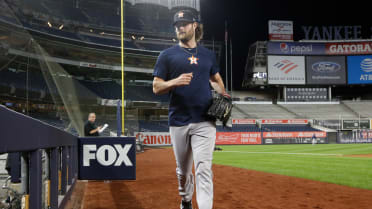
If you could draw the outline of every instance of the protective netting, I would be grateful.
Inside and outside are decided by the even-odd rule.
[[[2,14],[0,20],[0,71],[1,95],[1,102],[17,110],[70,132],[82,136],[84,135],[84,124],[87,120],[89,113],[93,112],[97,114],[96,126],[108,124],[108,128],[100,135],[116,135],[120,116],[117,110],[117,104],[121,98],[121,87],[120,64],[116,61],[120,60],[121,54],[116,52],[106,52],[104,56],[95,49],[88,47],[81,47],[76,42],[73,46],[66,40],[55,40],[54,32],[58,29],[59,35],[68,34],[71,30],[72,26],[63,32],[63,26],[53,26],[55,19],[46,22],[45,27],[41,28],[38,23],[33,23],[35,17],[44,14],[34,8],[39,4],[48,4],[48,2],[37,1],[25,2],[17,0],[13,2],[2,0],[0,2]],[[137,112],[134,108],[126,117],[131,120],[125,126],[126,133],[137,131],[138,127],[138,119]],[[119,23],[121,16],[116,16]],[[36,25],[40,31],[35,32]],[[49,33],[48,37],[43,37]]]
[[[155,96],[152,91],[152,74],[154,66],[160,51],[173,46],[177,42],[172,24],[174,13],[180,9],[190,9],[199,15],[200,9],[200,1],[196,0],[184,1],[156,1],[150,0],[140,1],[124,0],[124,24],[122,24],[120,1],[99,1],[81,0],[77,1],[31,0],[0,0],[0,103],[31,116],[76,134],[83,135],[83,126],[91,111],[97,114],[96,126],[108,123],[109,127],[100,135],[116,135],[121,112],[117,110],[117,102],[122,99],[122,86],[121,67],[122,49],[121,42],[124,38],[124,67],[125,116],[123,132],[127,135],[132,135],[137,131],[154,132],[168,132],[167,120],[168,95]],[[203,44],[221,54],[221,48],[218,44],[203,42]],[[122,28],[126,29],[123,38],[121,32]]]
[[[65,112],[59,111],[61,117],[67,119],[79,134],[80,136],[84,136],[84,123],[87,118],[83,117],[89,114],[85,108],[84,110],[84,105],[95,104],[99,103],[101,98],[81,84],[75,79],[69,73],[64,70],[62,66],[55,62],[48,60],[47,57],[51,57],[47,53],[39,44],[34,42],[33,46],[36,53],[42,56],[42,59],[39,59],[40,68],[43,76],[48,86],[50,92],[53,98],[54,104],[64,107]],[[67,113],[67,115],[63,114]]]

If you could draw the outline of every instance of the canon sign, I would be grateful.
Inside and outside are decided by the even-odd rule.
[[[135,132],[135,134],[136,138],[144,144],[150,146],[163,146],[172,145],[171,140],[170,134],[167,132]]]

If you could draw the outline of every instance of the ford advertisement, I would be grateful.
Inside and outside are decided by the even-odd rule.
[[[306,76],[307,84],[346,84],[346,70],[345,57],[341,56],[307,56],[306,59]]]
[[[372,55],[367,55],[369,56],[349,56],[347,57],[348,69],[348,83],[351,84],[372,84]]]

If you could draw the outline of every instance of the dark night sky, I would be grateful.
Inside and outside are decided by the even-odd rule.
[[[303,37],[301,26],[327,26],[350,25],[362,25],[364,30],[369,30],[372,24],[371,17],[371,8],[367,3],[368,1],[355,0],[344,3],[340,1],[319,0],[307,1],[272,0],[268,1],[261,0],[201,0],[201,16],[204,24],[205,38],[210,40],[214,37],[218,41],[224,42],[225,19],[228,23],[228,31],[233,43],[233,76],[234,90],[241,89],[241,85],[249,47],[253,43],[259,40],[261,41],[268,40],[268,20],[292,20],[294,23],[294,34],[295,40]],[[221,64],[221,75],[224,77],[225,72],[224,61]],[[366,32],[372,34],[370,30]],[[222,60],[226,59],[222,56]]]

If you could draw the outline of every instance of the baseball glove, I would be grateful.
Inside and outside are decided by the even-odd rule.
[[[213,91],[212,94],[213,98],[213,102],[211,106],[209,108],[207,112],[207,115],[211,118],[220,120],[223,124],[223,126],[226,126],[226,124],[228,121],[231,115],[231,113],[233,106],[231,97],[228,95],[223,95]]]

